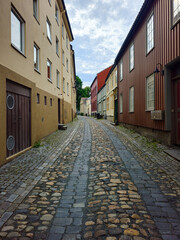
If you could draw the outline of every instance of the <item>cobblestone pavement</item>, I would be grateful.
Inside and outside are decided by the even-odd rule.
[[[0,168],[0,239],[26,240],[30,239],[43,240],[69,239],[128,240],[141,240],[145,239],[154,240],[176,240],[180,239],[180,163],[169,158],[160,151],[154,152],[145,146],[140,145],[136,139],[124,129],[112,126],[106,121],[102,120],[98,121],[92,118],[80,117],[79,120],[69,125],[68,130],[64,132],[58,131],[42,141],[40,149],[32,149],[10,163]]]

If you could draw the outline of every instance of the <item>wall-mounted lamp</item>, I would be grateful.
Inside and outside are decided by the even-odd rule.
[[[161,63],[157,63],[156,65],[156,69],[155,69],[154,73],[159,73],[160,71],[162,77],[164,74],[164,72],[163,67]],[[158,66],[159,64],[159,68]]]

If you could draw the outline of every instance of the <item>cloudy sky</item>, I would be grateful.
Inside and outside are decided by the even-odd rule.
[[[113,64],[115,58],[132,25],[144,1],[145,0],[65,0],[65,4],[68,12],[69,19],[71,24],[72,30],[74,36],[74,40],[72,44],[75,51],[76,70],[76,74],[80,77],[83,82],[83,87],[90,86],[96,75],[99,72]]]

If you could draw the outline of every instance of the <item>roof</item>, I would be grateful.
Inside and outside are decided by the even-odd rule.
[[[146,14],[154,0],[144,0],[144,2],[134,22],[128,34],[119,51],[116,57],[115,61],[116,65],[117,65],[117,64],[124,53],[126,49],[129,45],[132,40],[132,39],[137,31],[137,30],[142,22],[143,18],[147,15]]]
[[[106,78],[109,73],[110,69],[111,71],[112,66],[111,64],[111,66],[105,69],[97,74],[98,84],[98,93],[99,91],[105,83]]]
[[[116,65],[115,61],[111,68],[105,80],[105,82],[106,82],[113,71],[117,64]]]

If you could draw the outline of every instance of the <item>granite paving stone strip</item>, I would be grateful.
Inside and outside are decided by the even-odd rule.
[[[48,169],[52,165],[63,150],[68,144],[76,133],[79,127],[79,123],[74,123],[69,125],[67,132],[63,132],[58,131],[46,138],[42,142],[42,147],[36,149],[32,149],[18,157],[11,162],[5,165],[0,168],[0,226],[3,226],[4,224],[12,214],[15,209],[23,200],[29,193],[42,177],[42,176]]]
[[[156,183],[149,177],[133,155],[115,135],[115,134],[106,127],[100,124],[103,129],[109,137],[113,143],[123,162],[138,190],[143,199],[146,204],[147,208],[155,223],[161,235],[162,239],[166,240],[167,239],[179,239],[180,233],[180,218],[179,214],[175,210],[168,202],[167,198],[161,191]]]
[[[53,220],[48,239],[49,240],[63,239],[63,240],[67,239],[72,240],[81,239],[82,223],[83,214],[86,202],[88,175],[89,167],[88,169],[89,160],[91,152],[91,134],[89,124],[84,120],[85,127],[84,130],[84,136],[82,144],[78,155],[76,159],[74,164],[73,169],[70,175],[66,186],[63,192],[62,191],[62,196],[58,206],[57,211]]]

